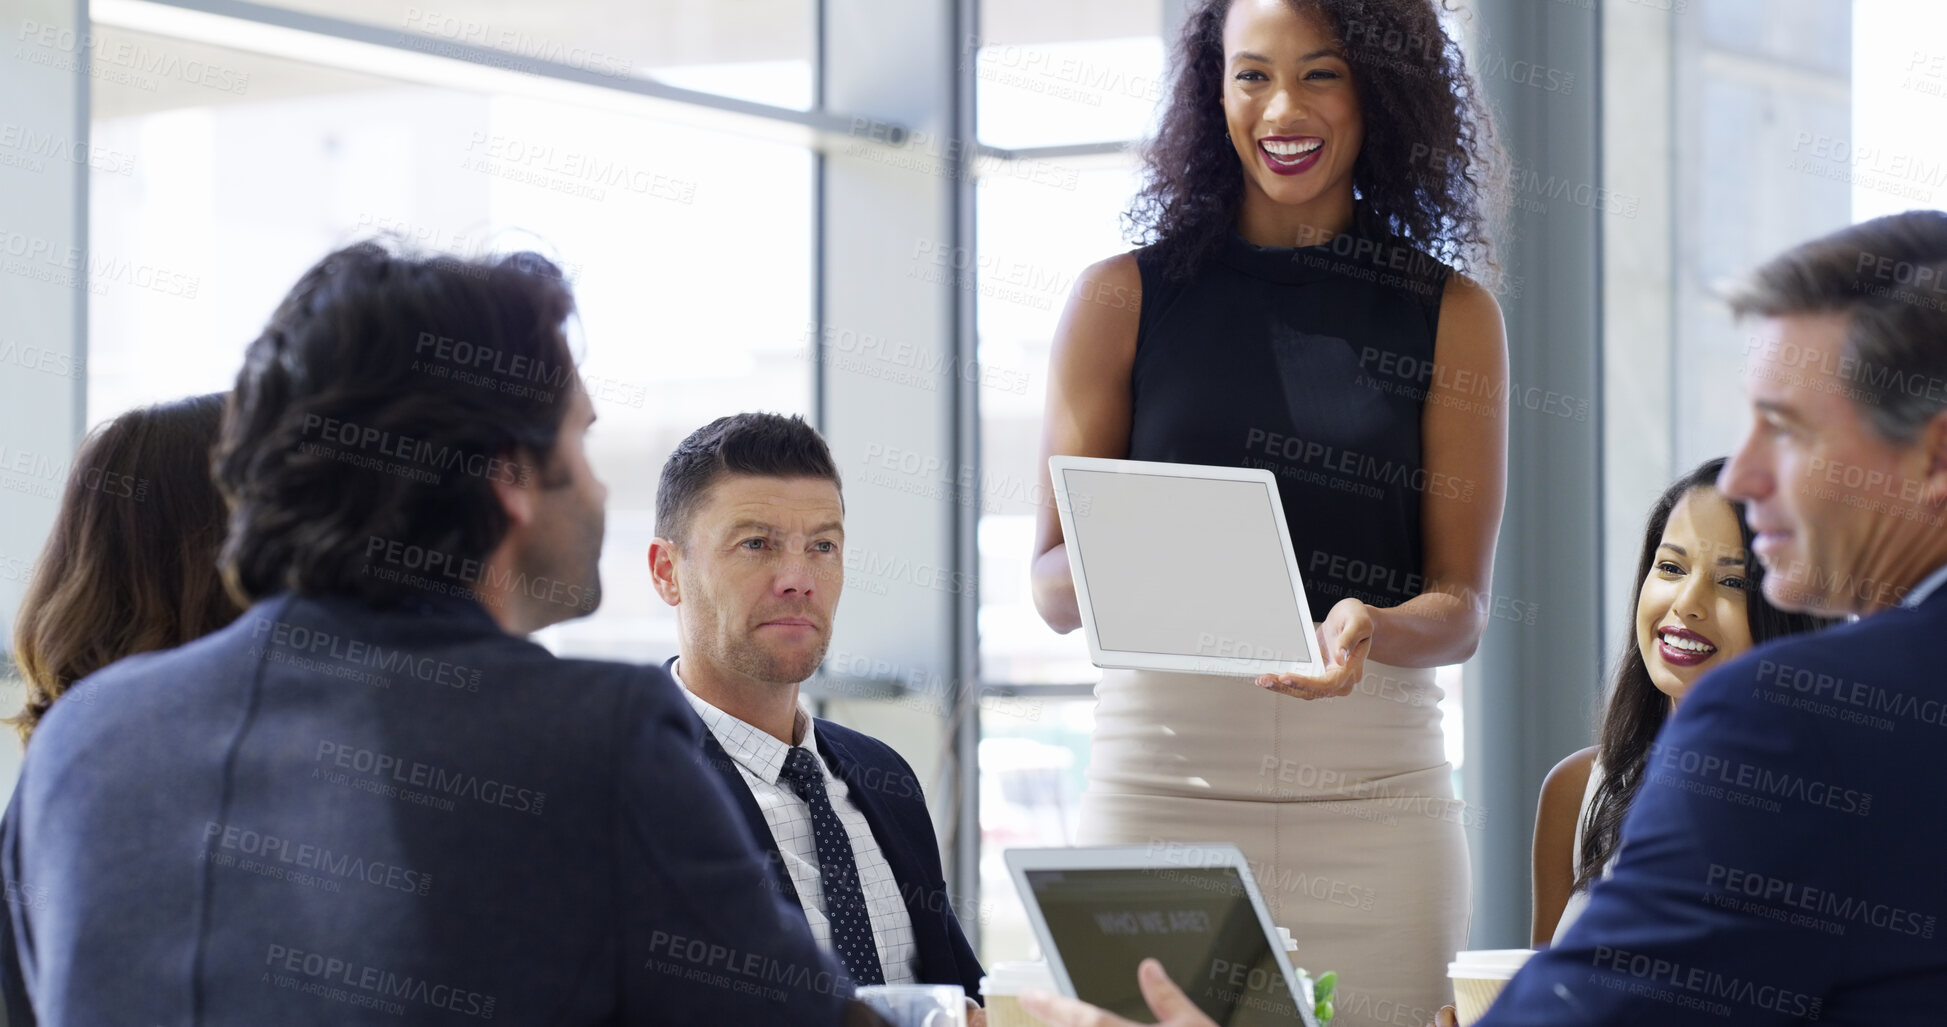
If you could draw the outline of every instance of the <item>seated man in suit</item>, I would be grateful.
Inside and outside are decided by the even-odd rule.
[[[1592,886],[1587,911],[1556,945],[1538,954],[1508,983],[1477,1027],[1820,1024],[1897,1027],[1939,1024],[1947,988],[1947,946],[1937,934],[1947,901],[1938,855],[1947,844],[1947,790],[1941,787],[1940,735],[1947,726],[1947,675],[1940,660],[1947,632],[1947,212],[1913,211],[1855,225],[1788,251],[1762,267],[1733,303],[1738,316],[1758,320],[1744,375],[1755,423],[1717,482],[1723,496],[1746,503],[1768,600],[1782,608],[1853,619],[1851,623],[1767,642],[1699,680],[1653,744],[1641,789],[1624,824],[1614,873]],[[1152,1007],[1169,1027],[1210,1024],[1152,964],[1139,975]],[[1038,997],[1026,1002],[1055,1027],[1120,1027],[1120,1019],[1076,1003]]]
[[[0,972],[11,1024],[433,1024],[833,1024],[863,1013],[796,913],[773,893],[721,781],[689,755],[702,743],[694,714],[661,669],[557,658],[523,636],[597,608],[606,491],[584,456],[583,437],[595,416],[561,329],[574,300],[558,269],[531,253],[486,261],[405,257],[368,242],[332,253],[303,276],[247,351],[215,453],[217,479],[231,510],[221,569],[232,591],[254,604],[229,627],[176,649],[127,658],[88,677],[89,703],[58,702],[37,730],[0,833],[0,869],[9,897]]]
[[[707,728],[701,743],[706,762],[720,773],[760,845],[769,854],[776,888],[800,908],[818,940],[858,983],[956,983],[974,997],[982,973],[947,898],[936,839],[919,781],[902,757],[879,740],[808,715],[799,704],[799,686],[818,669],[826,652],[844,579],[842,482],[823,439],[799,418],[747,412],[719,419],[686,437],[663,468],[657,502],[657,536],[647,552],[654,588],[679,616],[679,655],[666,665]]]

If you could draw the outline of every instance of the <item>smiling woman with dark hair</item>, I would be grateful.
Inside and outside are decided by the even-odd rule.
[[[1670,485],[1650,509],[1635,578],[1639,586],[1629,608],[1628,635],[1599,730],[1599,744],[1570,755],[1552,770],[1543,786],[1534,836],[1532,942],[1541,947],[1562,936],[1587,903],[1589,884],[1603,875],[1618,849],[1622,821],[1643,782],[1654,740],[1692,683],[1769,639],[1828,627],[1831,620],[1777,608],[1761,594],[1765,572],[1752,549],[1754,534],[1744,519],[1744,507],[1726,500],[1713,486],[1727,461],[1717,457]]]
[[[1239,130],[1237,106],[1225,97],[1234,80],[1241,95],[1261,94],[1271,80],[1261,61],[1225,51],[1229,0],[1198,4],[1190,15],[1177,51],[1178,69],[1158,133],[1143,153],[1147,180],[1128,217],[1157,247],[1170,278],[1191,276],[1220,250],[1254,191],[1268,186],[1264,171],[1292,175],[1292,182],[1320,178],[1306,173],[1314,140],[1327,175],[1348,175],[1354,197],[1350,223],[1366,238],[1393,237],[1476,277],[1493,267],[1492,224],[1505,200],[1500,185],[1504,159],[1492,144],[1492,123],[1457,45],[1445,35],[1437,9],[1427,0],[1310,0],[1288,6],[1327,21],[1334,37],[1317,70],[1304,72],[1315,96],[1340,100],[1349,115],[1317,139],[1280,142]],[[1285,245],[1323,242],[1336,232],[1281,240]]]
[[[1146,159],[1147,182],[1129,214],[1147,246],[1092,265],[1080,278],[1054,339],[1042,458],[1058,454],[1271,469],[1312,609],[1329,612],[1318,630],[1323,673],[1242,678],[1109,670],[1101,681],[1080,837],[1087,843],[1229,840],[1241,846],[1266,885],[1272,916],[1343,975],[1337,1004],[1342,1025],[1424,1022],[1446,1001],[1445,962],[1464,944],[1470,901],[1464,821],[1444,752],[1434,671],[1473,654],[1494,604],[1488,593],[1506,478],[1507,354],[1498,303],[1473,276],[1493,275],[1490,229],[1499,208],[1493,127],[1433,0],[1204,0],[1191,6],[1176,53],[1174,83]],[[1032,578],[1038,612],[1060,633],[1082,624],[1058,518],[1040,512]],[[1160,547],[1159,573],[1179,554],[1224,538]]]

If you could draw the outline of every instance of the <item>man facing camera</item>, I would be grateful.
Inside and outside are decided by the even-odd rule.
[[[844,580],[841,479],[822,438],[798,417],[746,412],[716,420],[683,440],[662,470],[657,503],[657,535],[647,556],[656,592],[678,612],[679,655],[666,665],[703,722],[702,756],[728,786],[734,802],[770,860],[774,887],[802,910],[820,947],[831,952],[857,984],[959,984],[973,997],[982,971],[948,902],[934,831],[917,778],[904,760],[883,742],[807,714],[799,704],[800,685],[814,674],[825,657]]]

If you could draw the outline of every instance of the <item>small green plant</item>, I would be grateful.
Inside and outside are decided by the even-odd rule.
[[[1334,998],[1338,976],[1336,972],[1325,972],[1315,982],[1304,968],[1294,968],[1300,984],[1313,1008],[1314,1018],[1321,1027],[1325,1027],[1335,1016]]]

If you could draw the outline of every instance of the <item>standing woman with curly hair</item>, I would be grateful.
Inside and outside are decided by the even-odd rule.
[[[1084,843],[1236,842],[1250,859],[1275,920],[1294,931],[1308,964],[1340,970],[1339,1024],[1425,1024],[1448,999],[1445,964],[1465,944],[1470,900],[1464,809],[1454,800],[1439,719],[1434,668],[1467,660],[1483,634],[1506,473],[1507,355],[1500,309],[1490,292],[1464,273],[1491,274],[1490,222],[1500,209],[1491,121],[1432,0],[1203,0],[1190,12],[1176,55],[1174,87],[1146,158],[1148,179],[1131,215],[1149,245],[1095,264],[1081,276],[1053,342],[1042,456],[1065,454],[1272,469],[1312,607],[1331,611],[1316,630],[1328,662],[1320,676],[1223,677],[1109,670],[1101,681],[1081,833]],[[1037,610],[1059,632],[1082,623],[1058,518],[1042,510],[1032,573]],[[1223,538],[1159,542],[1159,572]]]

